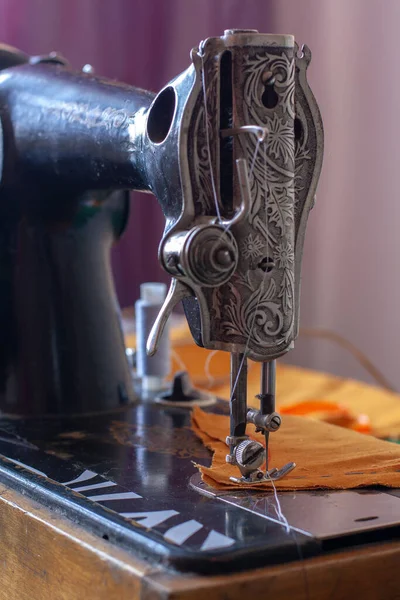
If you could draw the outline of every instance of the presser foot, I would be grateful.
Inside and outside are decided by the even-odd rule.
[[[231,482],[243,484],[255,484],[274,481],[281,479],[296,467],[295,462],[289,462],[280,469],[274,468],[263,472],[260,468],[267,458],[267,450],[258,442],[244,436],[242,437],[228,437],[226,441],[228,445],[234,444],[232,453],[226,457],[227,462],[237,466],[241,473],[241,477],[230,477]]]
[[[280,469],[274,468],[265,472],[258,469],[257,470],[247,474],[240,477],[229,477],[230,481],[240,484],[253,484],[251,485],[262,483],[274,481],[281,479],[293,470],[297,465],[293,462],[289,462]]]

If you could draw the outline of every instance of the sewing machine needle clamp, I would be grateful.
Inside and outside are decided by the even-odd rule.
[[[275,410],[276,364],[275,360],[261,364],[261,393],[257,396],[260,401],[260,410],[251,408],[247,409],[247,381],[246,361],[244,356],[232,355],[231,364],[231,376],[234,383],[231,401],[231,435],[227,437],[226,442],[231,452],[226,458],[227,462],[237,466],[241,473],[241,477],[230,477],[230,481],[241,484],[256,484],[275,481],[281,479],[293,470],[297,465],[293,462],[289,462],[280,469],[275,468],[269,469],[269,434],[279,429],[281,425],[281,417]],[[249,423],[253,424],[258,432],[264,432],[265,448],[260,442],[250,439],[246,434],[244,425]],[[259,468],[266,461],[266,471],[264,472]]]

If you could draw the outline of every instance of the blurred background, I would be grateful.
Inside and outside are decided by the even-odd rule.
[[[301,326],[328,329],[343,336],[363,350],[388,378],[396,389],[400,389],[399,349],[400,317],[397,312],[400,305],[400,217],[399,184],[400,162],[400,69],[398,65],[398,33],[400,25],[400,0],[214,0],[0,0],[0,41],[13,45],[30,54],[45,54],[53,50],[60,51],[77,69],[90,62],[97,73],[155,91],[188,66],[190,49],[206,37],[220,35],[228,28],[256,28],[263,32],[293,33],[300,44],[307,43],[314,54],[307,76],[320,106],[325,128],[325,159],[315,207],[310,217],[305,246],[301,309]],[[150,196],[134,194],[129,225],[124,237],[114,252],[113,264],[118,294],[122,307],[132,305],[137,298],[139,282],[166,279],[157,262],[157,248],[163,227],[163,219],[156,200]],[[353,357],[329,341],[301,336],[288,361],[294,364],[370,381],[370,377]]]

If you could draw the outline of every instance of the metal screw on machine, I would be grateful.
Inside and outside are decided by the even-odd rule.
[[[278,430],[281,426],[282,420],[279,414],[275,412],[268,414],[262,414],[259,410],[253,409],[249,409],[247,413],[247,423],[253,423],[256,427],[257,431],[268,431],[273,432]]]
[[[279,428],[281,424],[281,420],[280,416],[276,413],[268,417],[270,418],[266,420],[266,428],[269,428],[270,431],[275,431]]]

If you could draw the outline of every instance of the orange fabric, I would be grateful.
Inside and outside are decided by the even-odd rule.
[[[277,489],[284,490],[323,488],[334,489],[345,489],[375,485],[391,487],[400,487],[400,446],[336,426],[302,417],[285,415],[279,432],[270,435],[270,466],[280,468],[292,460],[297,466],[293,471],[281,480],[275,482]],[[229,417],[208,413],[196,407],[193,412],[193,430],[214,453],[211,467],[198,466],[204,480],[208,484],[219,489],[236,488],[244,487],[229,481],[230,476],[238,476],[238,469],[224,462],[227,451],[225,440],[229,432]],[[256,433],[254,426],[248,425],[248,433],[263,444],[263,436]],[[271,484],[267,482],[249,487],[270,489]]]

